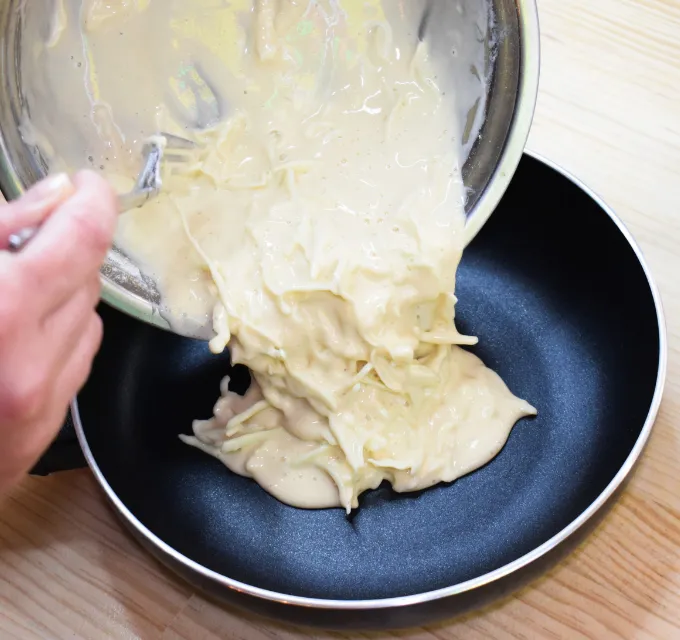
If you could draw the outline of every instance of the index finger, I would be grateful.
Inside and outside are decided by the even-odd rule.
[[[58,207],[44,223],[37,234],[16,258],[20,261],[20,277],[26,278],[28,286],[42,291],[43,299],[40,306],[48,312],[61,303],[99,270],[111,245],[115,228],[118,210],[116,195],[106,180],[93,171],[83,171],[74,176],[75,193]]]

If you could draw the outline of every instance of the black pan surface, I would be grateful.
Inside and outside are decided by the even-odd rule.
[[[581,189],[542,162],[525,156],[506,196],[486,227],[466,251],[458,276],[457,322],[463,331],[480,337],[475,352],[504,378],[512,390],[538,408],[538,418],[519,421],[503,451],[485,467],[456,482],[414,494],[394,494],[387,486],[363,495],[360,509],[348,518],[342,510],[306,511],[284,506],[249,480],[233,474],[217,461],[181,443],[176,434],[190,432],[191,419],[209,417],[223,376],[232,372],[244,390],[249,380],[246,371],[231,372],[228,356],[211,356],[206,344],[165,333],[104,307],[105,339],[88,384],[78,399],[82,423],[93,458],[114,492],[138,520],[171,547],[210,570],[250,585],[294,596],[347,600],[378,599],[422,593],[461,583],[501,567],[529,553],[571,524],[607,487],[633,449],[652,404],[660,361],[660,332],[653,294],[637,255],[616,223]]]

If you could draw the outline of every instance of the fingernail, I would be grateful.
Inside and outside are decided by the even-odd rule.
[[[54,196],[64,194],[70,194],[74,188],[69,176],[65,173],[59,173],[49,176],[36,186],[44,196],[50,195]]]
[[[66,173],[59,173],[47,177],[30,189],[25,196],[26,200],[33,204],[40,205],[56,204],[70,195],[74,192],[75,188],[69,177]]]

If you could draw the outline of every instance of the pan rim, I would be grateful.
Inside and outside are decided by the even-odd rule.
[[[640,433],[631,451],[617,473],[600,495],[573,521],[550,539],[523,556],[490,572],[455,585],[421,593],[380,599],[350,600],[325,599],[292,595],[265,589],[241,582],[218,573],[180,553],[162,540],[135,517],[118,496],[108,482],[97,463],[87,441],[79,414],[77,398],[71,402],[71,412],[77,437],[88,465],[98,483],[117,512],[138,534],[161,552],[188,570],[196,572],[202,577],[234,591],[261,599],[278,603],[318,609],[345,610],[372,610],[413,606],[474,590],[497,581],[529,565],[545,555],[573,534],[597,513],[628,477],[639,458],[649,438],[660,407],[666,380],[667,360],[667,333],[664,312],[660,293],[640,248],[623,222],[599,196],[568,171],[537,153],[526,150],[526,155],[544,164],[562,175],[592,198],[614,223],[633,249],[646,277],[653,298],[657,319],[659,343],[659,362],[654,393],[647,416]]]

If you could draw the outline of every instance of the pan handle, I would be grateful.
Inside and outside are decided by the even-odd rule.
[[[69,410],[64,425],[56,438],[52,444],[35,466],[30,472],[31,475],[46,476],[56,472],[82,468],[86,466],[86,462],[79,445]]]

